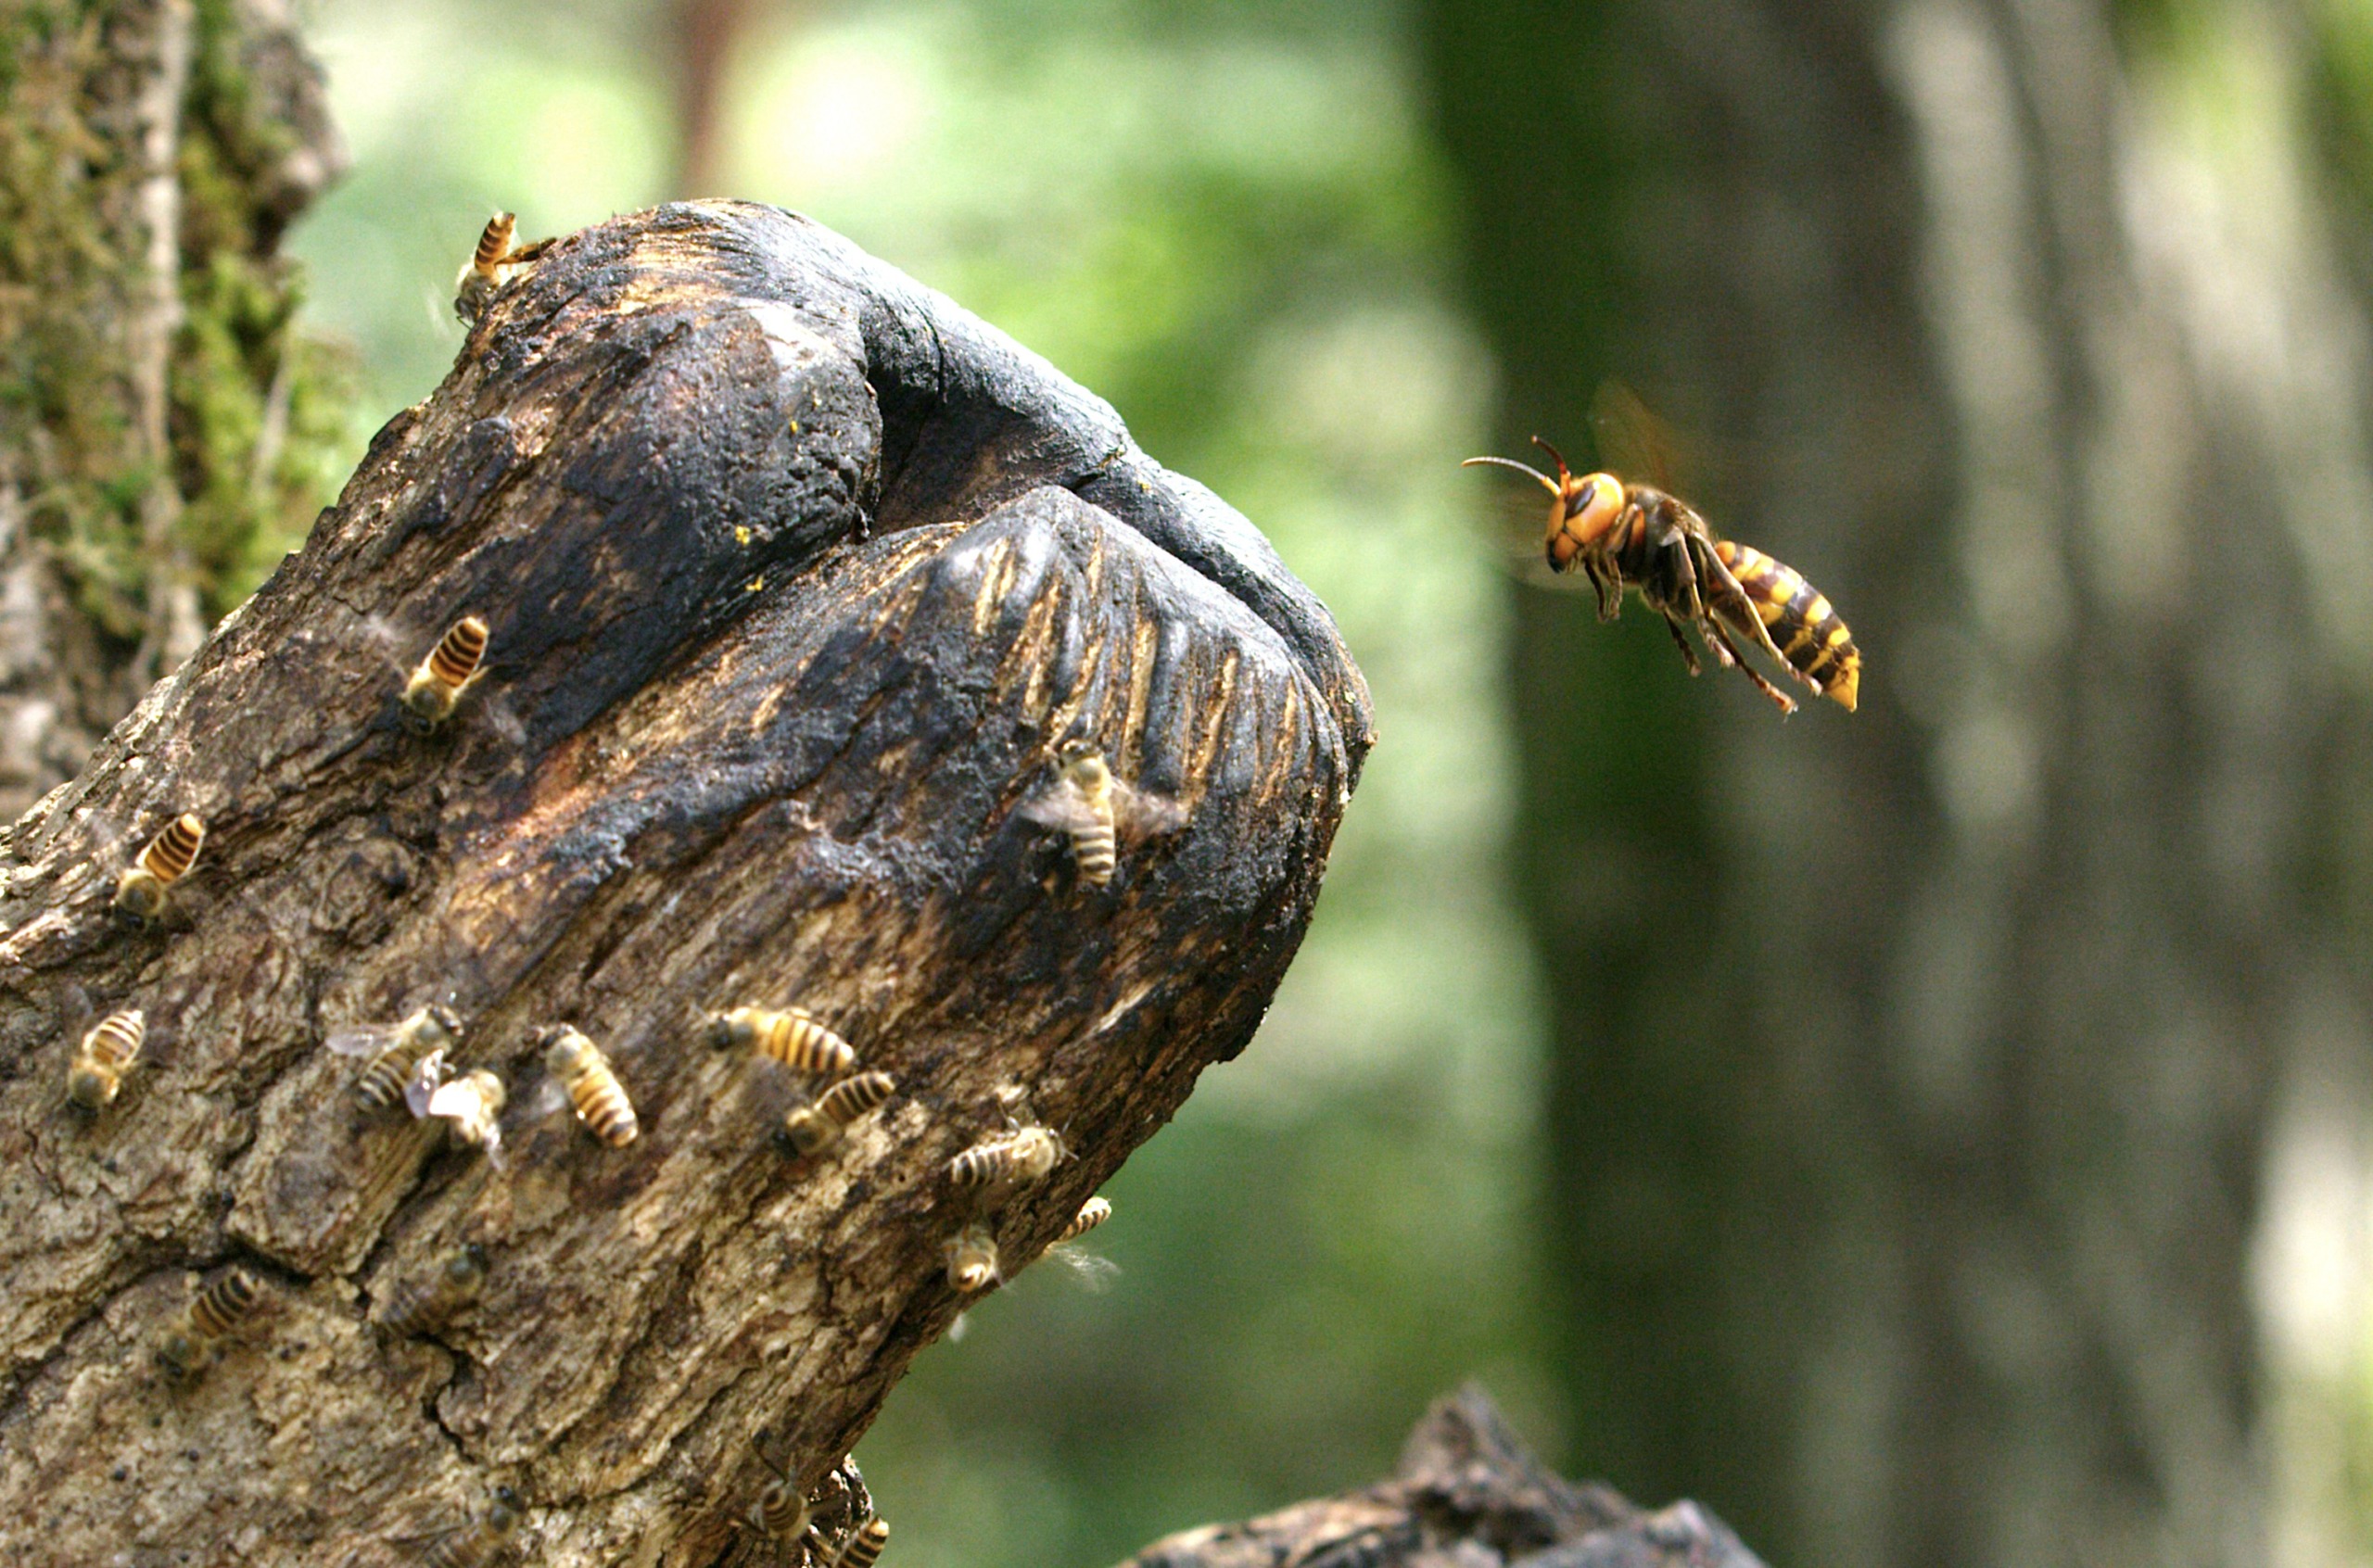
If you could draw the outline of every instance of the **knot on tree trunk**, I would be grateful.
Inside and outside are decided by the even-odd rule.
[[[1309,1501],[1238,1524],[1207,1526],[1169,1537],[1131,1559],[1123,1568],[1762,1568],[1731,1531],[1703,1508],[1686,1500],[1654,1513],[1639,1510],[1604,1484],[1570,1484],[1541,1466],[1516,1439],[1484,1392],[1472,1385],[1437,1402],[1412,1432],[1394,1478],[1334,1498]]]
[[[1330,841],[1371,738],[1366,692],[1326,613],[1242,517],[1138,452],[1110,409],[963,311],[790,213],[715,202],[657,209],[564,238],[494,293],[444,386],[388,425],[302,550],[6,838],[0,881],[0,1334],[13,1380],[0,1415],[0,1542],[14,1561],[143,1562],[223,1546],[249,1564],[395,1562],[417,1537],[488,1518],[496,1486],[515,1487],[539,1562],[703,1563],[733,1552],[774,1459],[818,1488],[910,1360],[961,1309],[945,1248],[983,1224],[1004,1275],[1026,1265],[1212,1063],[1249,1040],[1307,923]],[[324,1041],[436,1005],[461,1024],[450,1068],[502,1078],[501,1166],[395,1105],[366,1110],[351,1093],[363,1063]],[[710,1013],[801,1006],[896,1086],[833,1150],[803,1160],[769,1136],[821,1083],[704,1037]],[[1108,884],[1034,806],[1062,786],[1065,749],[1100,752],[1122,786],[1184,810],[1176,830],[1121,838]],[[568,1024],[596,1043],[632,1101],[641,1134],[612,1147],[546,1100],[545,1027]],[[147,1042],[114,1103],[86,1120],[65,1099],[79,1020],[136,1006]],[[262,1294],[186,1386],[159,1376],[153,1347],[235,1263]],[[179,813],[203,820],[203,849],[154,926],[129,926],[111,906],[121,871]],[[484,621],[485,657],[446,721],[421,734],[400,697],[429,648],[465,616]],[[1018,1120],[1056,1128],[1069,1158],[977,1192],[949,1182],[951,1158]],[[450,1311],[426,1292],[448,1268],[475,1292]]]

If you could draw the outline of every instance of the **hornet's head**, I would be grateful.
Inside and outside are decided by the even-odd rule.
[[[1546,560],[1553,571],[1570,571],[1580,553],[1608,534],[1627,508],[1625,485],[1613,474],[1601,472],[1577,476],[1554,447],[1536,436],[1533,439],[1556,464],[1556,478],[1513,460],[1490,455],[1469,459],[1464,465],[1488,464],[1511,468],[1532,478],[1552,493],[1544,543]]]

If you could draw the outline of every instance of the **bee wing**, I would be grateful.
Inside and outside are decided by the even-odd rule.
[[[415,1119],[425,1119],[435,1114],[442,1114],[436,1109],[436,1098],[444,1084],[445,1065],[443,1050],[429,1052],[417,1066],[405,1092],[406,1104]]]
[[[569,1103],[566,1086],[559,1078],[548,1075],[539,1084],[527,1105],[526,1113],[530,1120],[539,1120],[553,1115]]]
[[[1019,815],[1039,825],[1065,832],[1084,830],[1100,826],[1084,794],[1066,778],[1025,801],[1018,809]]]
[[[1172,798],[1138,790],[1115,778],[1113,788],[1118,822],[1133,839],[1147,839],[1174,832],[1186,825],[1188,816],[1186,809]]]
[[[1063,1244],[1049,1248],[1047,1255],[1074,1274],[1083,1287],[1092,1294],[1104,1294],[1111,1288],[1123,1272],[1121,1266],[1110,1258],[1074,1244]]]
[[[400,1032],[399,1027],[391,1024],[358,1024],[346,1027],[331,1033],[324,1042],[331,1052],[343,1056],[374,1056],[394,1043]]]

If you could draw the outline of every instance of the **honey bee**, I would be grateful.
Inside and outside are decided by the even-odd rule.
[[[517,1531],[526,1507],[518,1493],[507,1486],[497,1486],[486,1512],[474,1523],[447,1533],[432,1544],[422,1560],[430,1568],[486,1568]]]
[[[391,1296],[378,1321],[382,1332],[391,1338],[412,1337],[433,1330],[476,1299],[489,1271],[484,1247],[470,1242],[453,1250],[429,1279],[402,1286]]]
[[[952,1185],[968,1188],[1002,1184],[1010,1188],[1032,1184],[1046,1178],[1070,1153],[1060,1135],[1050,1129],[1034,1124],[1018,1127],[969,1147],[951,1159],[947,1174]]]
[[[144,848],[133,865],[120,874],[112,907],[127,919],[151,924],[161,917],[170,890],[188,873],[202,847],[206,831],[204,822],[195,815],[184,813],[171,822]]]
[[[871,1568],[882,1554],[890,1534],[890,1526],[877,1514],[869,1514],[844,1543],[831,1561],[832,1568]]]
[[[514,249],[511,243],[515,233],[515,216],[508,212],[496,212],[485,225],[471,258],[456,277],[455,315],[465,323],[474,323],[500,287],[548,250],[553,242],[547,238]]]
[[[462,1022],[449,1008],[432,1003],[394,1024],[351,1026],[331,1033],[326,1043],[336,1055],[372,1057],[355,1086],[356,1097],[366,1110],[381,1111],[399,1104],[420,1061],[431,1051],[449,1052],[458,1044],[463,1032]]]
[[[74,1052],[68,1077],[69,1101],[83,1112],[95,1113],[114,1101],[121,1090],[122,1081],[137,1061],[146,1035],[145,1014],[137,1008],[112,1013],[90,1028]]]
[[[159,1343],[156,1356],[170,1381],[184,1385],[195,1379],[214,1359],[222,1342],[251,1317],[262,1300],[263,1287],[247,1271],[235,1266],[202,1289],[175,1318]]]
[[[1683,630],[1693,626],[1720,667],[1736,666],[1786,714],[1797,705],[1745,660],[1733,636],[1753,645],[1810,689],[1854,711],[1858,701],[1860,656],[1842,618],[1799,574],[1756,550],[1719,538],[1700,513],[1663,490],[1644,484],[1628,484],[1608,472],[1574,475],[1556,449],[1535,437],[1557,466],[1555,479],[1513,459],[1484,455],[1466,462],[1510,468],[1533,478],[1551,492],[1544,552],[1553,572],[1581,569],[1596,591],[1601,620],[1615,618],[1627,585],[1663,617],[1693,676],[1700,663]]]
[[[1020,806],[1023,818],[1067,834],[1080,879],[1093,888],[1109,886],[1117,869],[1121,835],[1140,839],[1174,831],[1186,821],[1186,811],[1175,802],[1134,788],[1114,776],[1102,752],[1085,739],[1066,741],[1058,753],[1060,767],[1055,783]]]
[[[801,1157],[812,1157],[837,1146],[853,1122],[883,1104],[895,1089],[895,1079],[883,1071],[869,1071],[844,1079],[828,1088],[813,1104],[795,1108],[785,1117],[785,1134]]]
[[[501,1168],[500,1115],[508,1096],[501,1079],[489,1069],[480,1069],[449,1078],[443,1049],[433,1049],[421,1059],[405,1092],[406,1104],[416,1119],[444,1118],[450,1135],[467,1145],[481,1148],[497,1170]]]
[[[951,1288],[969,1294],[985,1289],[1000,1278],[998,1248],[993,1233],[985,1223],[974,1222],[958,1231],[945,1245],[946,1276]]]
[[[563,1025],[546,1031],[545,1068],[564,1088],[577,1118],[604,1144],[616,1148],[631,1143],[640,1135],[639,1121],[629,1097],[600,1047],[575,1028]]]
[[[763,1431],[753,1439],[752,1449],[773,1476],[760,1489],[751,1509],[750,1523],[760,1535],[778,1542],[794,1542],[809,1529],[813,1509],[787,1467],[767,1452],[766,1444],[772,1435]]]
[[[1111,1217],[1112,1207],[1109,1201],[1099,1195],[1089,1198],[1056,1239],[1058,1245],[1073,1241],[1100,1226]]]
[[[777,1011],[742,1005],[726,1013],[709,1015],[705,1037],[715,1048],[745,1047],[805,1074],[833,1077],[849,1071],[858,1060],[855,1049],[805,1010],[795,1007]]]
[[[461,698],[483,677],[482,661],[490,637],[486,622],[475,615],[466,615],[448,629],[411,674],[401,698],[406,726],[416,733],[429,733],[451,716]]]

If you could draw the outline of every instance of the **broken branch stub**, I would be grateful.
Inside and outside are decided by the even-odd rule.
[[[0,1549],[135,1563],[227,1542],[247,1564],[398,1562],[414,1538],[487,1518],[496,1486],[516,1487],[539,1562],[710,1563],[729,1554],[769,1471],[751,1442],[763,1426],[803,1488],[819,1486],[914,1356],[963,1305],[944,1278],[943,1244],[985,1217],[1008,1274],[1032,1259],[1212,1063],[1246,1043],[1296,947],[1371,731],[1364,688],[1324,610],[1239,516],[1138,452],[1110,409],[964,312],[792,214],[724,202],[657,209],[564,238],[491,299],[438,392],[389,424],[303,550],[7,836],[0,861],[0,1337],[11,1382],[0,1417]],[[896,1086],[829,1155],[800,1161],[769,1136],[821,1083],[705,1041],[704,1015],[742,1005],[806,1007]],[[448,1005],[463,1034],[424,1071],[504,1079],[499,1164],[397,1106],[360,1104],[353,1031]],[[1071,841],[1024,816],[1068,740],[1098,747],[1124,784],[1185,808],[1183,828],[1122,841],[1109,887],[1081,878]],[[539,1029],[569,1023],[596,1042],[633,1102],[641,1135],[609,1147],[548,1097]],[[267,1297],[186,1388],[164,1384],[151,1351],[206,1272],[237,1261]],[[1058,1128],[1073,1157],[982,1212],[944,1180],[949,1158],[1012,1117]],[[142,1006],[149,1044],[114,1104],[90,1119],[68,1110],[66,1018]],[[205,822],[203,853],[146,927],[109,907],[119,869],[159,826],[185,810]],[[399,701],[415,664],[466,615],[489,632],[480,674],[425,735]],[[475,1296],[422,1338],[374,1334],[370,1309],[409,1296],[471,1243],[487,1262]]]
[[[1570,1484],[1539,1463],[1515,1436],[1481,1388],[1470,1385],[1436,1402],[1410,1435],[1395,1476],[1360,1490],[1301,1503],[1244,1523],[1191,1529],[1149,1546],[1120,1568],[1762,1568],[1761,1562],[1711,1512],[1687,1500],[1653,1512],[1637,1508],[1604,1484]]]

